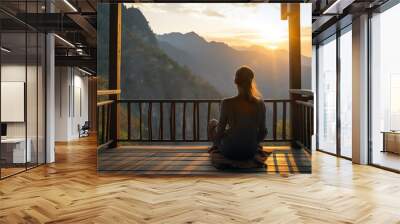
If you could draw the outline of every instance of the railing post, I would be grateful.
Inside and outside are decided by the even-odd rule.
[[[196,133],[197,135],[197,140],[200,140],[200,105],[198,102],[196,107],[197,109],[196,114],[197,126],[197,130]]]
[[[197,139],[196,140],[197,135],[196,132],[197,128],[196,127],[196,104],[197,106],[196,102],[193,101],[193,140],[196,141]]]
[[[127,133],[128,131],[128,140],[131,140],[131,105],[128,101],[127,106],[127,112],[128,128]]]
[[[286,104],[286,102],[284,101],[282,103],[283,105],[282,109],[283,113],[282,118],[282,139],[285,140],[286,140],[286,107],[287,109]]]
[[[160,107],[160,122],[159,120],[160,124],[159,122],[160,127],[158,128],[160,128],[159,131],[159,139],[162,140],[164,139],[163,134],[164,130],[163,132],[163,104],[161,101],[159,105]]]
[[[183,114],[182,118],[183,116],[182,132],[183,140],[186,140],[186,102],[184,102],[183,105]]]
[[[104,144],[105,142],[105,130],[106,132],[105,125],[106,121],[105,112],[106,107],[104,106],[102,109],[102,116],[101,114],[102,120],[102,124],[101,129],[102,127],[101,140],[101,144]]]
[[[292,147],[296,148],[300,146],[297,143],[299,130],[298,129],[298,121],[297,117],[300,116],[299,113],[299,111],[297,111],[298,107],[297,108],[296,100],[298,100],[298,96],[295,94],[291,93],[290,100],[291,98],[290,104],[291,102],[290,119],[291,129],[292,143]]]
[[[110,33],[109,40],[109,89],[120,90],[120,77],[121,55],[121,38],[122,8],[121,4],[110,4],[110,12],[109,27]],[[119,108],[118,106],[119,94],[110,95],[110,100],[114,100],[114,102],[111,106],[110,123],[110,139],[114,141],[110,145],[110,147],[117,147],[117,140],[119,136]]]
[[[99,108],[96,104],[96,122],[97,138],[98,138],[97,141],[97,145],[100,145],[100,138],[99,134],[100,130],[99,123],[100,119],[99,121],[100,111],[100,106]]]
[[[151,142],[153,138],[152,137],[152,102],[149,102],[148,107],[148,114],[147,116],[148,120],[147,125],[148,123],[148,137]]]
[[[207,127],[206,125],[207,129],[206,130],[210,129],[209,128],[209,124],[211,112],[211,102],[208,102],[207,107],[207,119],[206,123],[207,121]],[[210,140],[208,134],[207,132],[207,140]]]
[[[273,140],[276,141],[277,139],[277,103],[275,102],[273,102]]]
[[[170,128],[170,136],[173,141],[175,141],[176,137],[176,132],[175,128],[176,124],[175,115],[175,104],[176,103],[172,102],[170,108],[170,123],[171,121]]]
[[[142,140],[143,140],[142,133],[142,103],[140,102],[138,103],[139,111],[139,139]]]

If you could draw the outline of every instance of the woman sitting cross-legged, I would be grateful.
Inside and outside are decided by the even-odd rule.
[[[208,135],[214,144],[209,151],[212,164],[218,169],[231,168],[255,168],[264,166],[265,156],[259,143],[266,137],[266,129],[265,125],[266,115],[266,110],[265,105],[257,88],[255,83],[253,70],[246,66],[242,66],[237,71],[235,77],[235,81],[238,91],[238,95],[230,98],[224,99],[222,102],[219,121],[214,119],[209,122]]]

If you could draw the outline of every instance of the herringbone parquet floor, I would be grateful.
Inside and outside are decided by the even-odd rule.
[[[57,145],[57,163],[40,167],[10,178],[0,181],[0,223],[152,223],[330,223],[400,223],[400,175],[368,166],[353,165],[348,161],[317,152],[313,154],[313,173],[282,176],[273,174],[266,175],[237,174],[229,176],[152,177],[127,175],[103,174],[99,175],[96,171],[96,147],[92,138],[84,141]]]

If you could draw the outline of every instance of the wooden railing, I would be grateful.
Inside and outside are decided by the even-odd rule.
[[[119,107],[119,122],[120,126],[118,142],[208,142],[207,129],[208,121],[213,118],[218,120],[221,100],[195,99],[197,100],[120,100],[117,102]],[[267,110],[266,126],[269,133],[264,141],[271,142],[291,141],[289,112],[291,105],[289,100],[264,100]]]
[[[312,136],[314,132],[313,109],[313,104],[309,102],[300,101],[296,100],[294,104],[294,109],[298,115],[298,122],[293,123],[297,126],[293,129],[297,131],[294,132],[294,140],[302,146],[308,150],[311,150],[312,144]]]
[[[97,92],[97,96],[115,95],[119,95],[121,92],[121,90],[119,89],[117,90],[98,90]]]
[[[207,135],[208,121],[213,118],[218,119],[219,117],[221,100],[209,99],[177,100],[114,100],[110,99],[97,103],[98,144],[99,148],[114,147],[120,142],[209,142],[210,140]],[[306,90],[290,90],[291,100],[286,99],[278,100],[264,100],[267,111],[266,125],[268,132],[264,142],[292,142],[295,147],[302,147],[311,152],[312,144],[312,137],[314,133],[314,121],[313,92]],[[118,111],[117,120],[112,115],[112,109]],[[112,126],[114,124],[120,125],[118,127]],[[114,128],[117,133],[112,134]]]
[[[111,117],[111,111],[112,105],[116,103],[114,100],[108,100],[97,103],[97,129],[98,127],[97,134],[97,139],[99,147],[102,147],[112,143],[114,141],[111,137],[110,129]]]
[[[97,141],[98,149],[114,147],[117,145],[117,140],[115,132],[116,127],[115,122],[116,121],[115,117],[118,112],[118,108],[117,101],[121,92],[121,89],[115,89],[113,90],[107,89],[105,90],[98,90],[97,93],[97,110],[96,108],[97,114],[96,118],[97,128]]]
[[[293,110],[292,118],[293,132],[293,141],[295,146],[304,148],[310,152],[312,148],[312,137],[314,133],[314,113],[313,96],[313,92],[309,90],[291,90],[290,92],[292,100]]]

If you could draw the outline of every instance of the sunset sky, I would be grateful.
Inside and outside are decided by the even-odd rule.
[[[236,48],[241,48],[256,45],[262,46],[272,50],[277,49],[288,49],[288,21],[280,19],[280,4],[274,3],[244,3],[240,4],[226,3],[167,3],[124,3],[128,7],[135,7],[140,9],[147,19],[153,31],[157,34],[176,32],[186,33],[193,31],[197,33],[208,41],[215,41],[224,42],[229,45]],[[301,12],[302,54],[307,56],[311,56],[311,4],[301,4]]]

